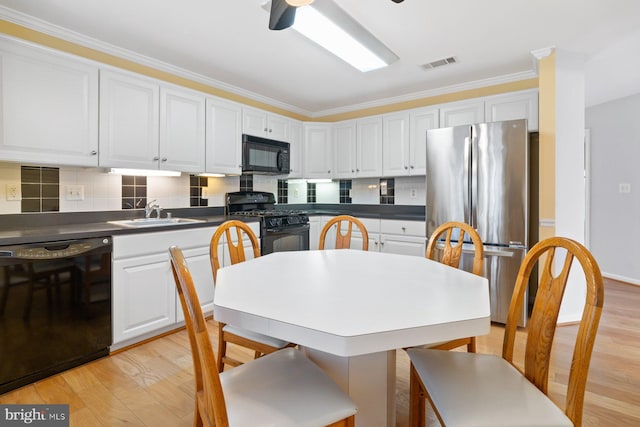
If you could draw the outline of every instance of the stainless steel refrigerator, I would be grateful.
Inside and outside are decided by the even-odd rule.
[[[437,226],[448,221],[460,221],[472,225],[478,232],[484,244],[484,275],[488,278],[490,286],[491,321],[505,323],[518,270],[529,246],[529,141],[526,120],[503,121],[429,130],[426,136],[427,165],[426,172],[426,227],[428,239]],[[469,245],[462,259],[462,268],[471,270],[473,246]],[[519,324],[525,326],[527,315],[527,304],[524,305]]]

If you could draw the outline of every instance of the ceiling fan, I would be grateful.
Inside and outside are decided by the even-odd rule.
[[[307,5],[313,2],[315,0],[272,0],[271,5],[269,25],[269,30],[281,30],[292,26],[295,20],[296,8],[298,7]],[[400,3],[405,0],[391,0],[395,3]]]

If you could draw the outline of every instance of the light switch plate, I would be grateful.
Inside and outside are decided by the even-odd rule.
[[[80,201],[84,200],[84,186],[82,185],[68,185],[66,188],[66,200],[71,201]]]

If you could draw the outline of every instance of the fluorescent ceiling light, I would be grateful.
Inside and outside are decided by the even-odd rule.
[[[298,32],[340,58],[362,72],[370,71],[384,67],[398,60],[400,58],[388,48],[334,2],[330,0],[316,1],[308,6],[298,7],[296,11],[295,20],[292,28]],[[270,11],[270,3],[266,2],[263,6],[264,10]]]
[[[365,38],[359,37],[356,30],[355,34],[348,32],[349,27],[340,26],[337,22],[318,9],[316,5],[298,8],[292,28],[359,70],[365,72],[385,67],[389,64],[367,46],[373,44],[380,44],[380,42],[368,33],[369,37]],[[339,11],[347,17],[346,13],[336,6],[334,9]],[[356,25],[361,28],[360,24]]]
[[[111,168],[109,171],[110,174],[124,175],[135,176],[161,176],[176,177],[181,175],[181,172],[162,170],[147,170],[137,169],[115,168]]]
[[[292,6],[298,7],[303,6],[305,6],[310,4],[315,0],[286,0],[286,3]]]
[[[224,177],[225,175],[226,174],[214,173],[200,173],[202,174],[198,174],[198,176],[203,177]]]
[[[332,182],[332,179],[324,178],[326,179],[307,179],[307,182],[310,183],[328,183]]]

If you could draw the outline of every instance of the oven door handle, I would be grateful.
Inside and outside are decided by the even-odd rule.
[[[268,229],[265,231],[271,235],[280,234],[293,234],[310,229],[310,225],[308,224],[298,226],[275,229]]]

